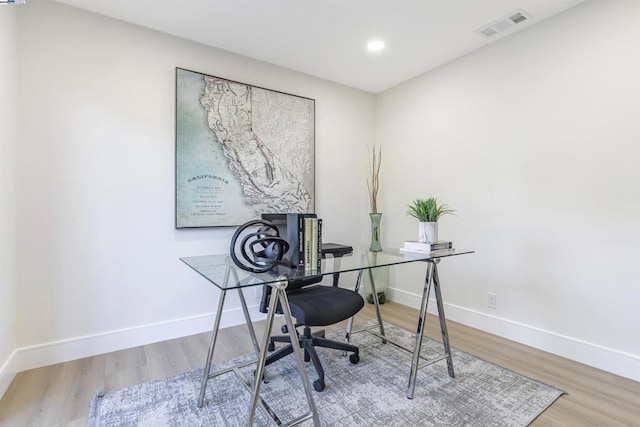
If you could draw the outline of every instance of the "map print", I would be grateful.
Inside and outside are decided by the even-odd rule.
[[[176,227],[234,226],[259,217],[261,213],[287,212],[314,212],[314,100],[295,96],[177,68],[176,86]]]

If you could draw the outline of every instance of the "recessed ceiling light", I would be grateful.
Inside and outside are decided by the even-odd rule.
[[[379,40],[372,40],[374,41],[370,41],[367,45],[367,49],[374,52],[379,51],[385,48],[385,44],[383,41]]]

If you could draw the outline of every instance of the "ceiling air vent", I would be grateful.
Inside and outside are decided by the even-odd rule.
[[[500,33],[510,29],[517,25],[521,24],[532,19],[531,15],[521,9],[520,9],[502,18],[498,19],[487,25],[475,31],[483,37],[486,38],[490,38]]]
[[[522,12],[518,11],[507,19],[511,20],[514,24],[517,24],[524,21],[528,19]]]

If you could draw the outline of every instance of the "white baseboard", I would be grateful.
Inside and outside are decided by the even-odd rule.
[[[15,349],[9,356],[5,362],[0,366],[0,399],[1,399],[18,372],[16,368],[16,356],[17,352]]]
[[[213,326],[215,312],[196,316],[129,328],[26,347],[18,348],[14,353],[13,361],[14,373],[35,368],[115,351],[196,334],[211,331]],[[221,320],[221,328],[244,324],[245,320],[241,308],[224,311]],[[265,314],[259,313],[257,305],[248,308],[253,321],[265,319]]]
[[[0,399],[17,373],[26,370],[138,346],[211,331],[215,312],[207,314],[80,337],[16,349],[0,368]],[[450,304],[444,303],[448,319],[591,366],[640,382],[640,357],[607,348],[516,322]],[[419,308],[421,296],[389,287],[387,298],[395,302],[415,308]],[[229,327],[245,323],[241,308],[237,308],[223,312],[221,327]],[[258,312],[257,306],[253,306],[248,308],[254,321],[265,319],[263,314]],[[429,310],[430,314],[436,314],[435,300],[429,300]]]
[[[640,382],[640,357],[538,328],[528,325],[458,306],[444,303],[447,319],[520,343],[588,365],[608,372]],[[421,295],[411,293],[389,287],[387,296],[389,300],[418,309],[421,303]],[[437,315],[435,299],[430,299],[428,305],[428,313]]]

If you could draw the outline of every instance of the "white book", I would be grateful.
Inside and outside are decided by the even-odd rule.
[[[441,241],[430,243],[424,243],[416,241],[404,241],[404,249],[424,252],[428,253],[431,251],[447,249],[453,248],[453,245],[451,241]]]
[[[312,226],[313,218],[309,217],[304,217],[303,250],[304,258],[303,266],[305,270],[309,270],[313,267],[311,266],[312,250]]]
[[[403,248],[399,248],[399,251],[405,253],[428,254],[426,255],[430,254],[430,251],[426,251],[418,249],[411,249]]]
[[[319,220],[316,218],[311,218],[311,239],[310,243],[311,247],[310,250],[311,254],[310,263],[310,270],[317,270],[318,266],[318,226]]]
[[[417,249],[413,249],[399,248],[399,251],[406,254],[425,255],[436,254],[448,251],[453,250],[453,248],[443,249],[434,250],[430,251],[425,251]]]

